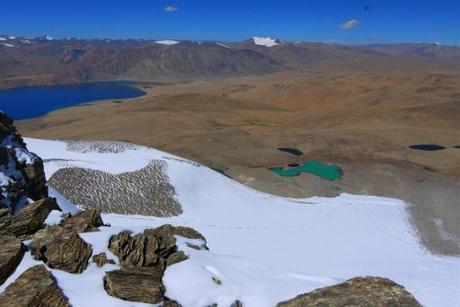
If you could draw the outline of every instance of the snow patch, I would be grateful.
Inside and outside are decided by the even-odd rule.
[[[216,44],[225,48],[229,49],[230,48],[226,45],[221,43],[216,43]]]
[[[45,224],[49,226],[52,226],[57,225],[61,222],[63,218],[63,214],[61,211],[57,210],[52,210],[49,214],[45,221]]]
[[[155,43],[164,45],[168,45],[168,46],[177,44],[180,42],[173,40],[157,40],[159,41],[155,41]]]
[[[271,47],[279,45],[279,44],[276,39],[275,39],[268,37],[253,37],[254,44],[267,47]]]

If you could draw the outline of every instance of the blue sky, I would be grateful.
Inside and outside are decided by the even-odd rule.
[[[205,40],[241,40],[253,36],[270,36],[288,40],[309,40],[359,44],[364,43],[418,42],[438,41],[443,44],[460,45],[460,0],[423,0],[415,1],[409,0],[349,1],[269,0],[180,0],[174,1],[152,0],[59,0],[0,0],[0,33],[33,36],[48,34],[58,38],[69,37],[92,38],[167,38]]]

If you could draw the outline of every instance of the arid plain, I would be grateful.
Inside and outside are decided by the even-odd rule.
[[[401,198],[409,203],[411,214],[425,244],[436,252],[455,254],[460,252],[459,202],[460,196],[460,149],[455,147],[460,145],[460,77],[456,74],[432,73],[381,74],[281,72],[267,75],[243,77],[217,81],[204,81],[165,85],[142,83],[137,84],[148,94],[139,98],[121,101],[108,101],[60,110],[40,118],[17,122],[19,129],[25,136],[52,139],[128,141],[153,147],[198,161],[210,167],[222,170],[235,180],[258,190],[282,196],[301,197],[317,195],[332,196],[342,192],[377,195]],[[270,167],[285,166],[290,163],[301,163],[316,160],[337,165],[343,170],[343,179],[329,181],[310,174],[302,174],[296,177],[282,177],[270,171]],[[436,144],[446,148],[439,151],[422,151],[409,148],[412,144]],[[278,151],[278,147],[294,147],[305,153],[298,157]]]

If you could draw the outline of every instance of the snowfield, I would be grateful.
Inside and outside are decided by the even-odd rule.
[[[41,156],[45,162],[47,178],[62,167],[80,167],[108,172],[114,174],[141,169],[154,160],[163,160],[167,165],[167,174],[184,212],[180,216],[163,218],[134,215],[104,214],[102,219],[112,227],[101,227],[101,231],[81,234],[82,238],[93,245],[93,254],[105,251],[109,257],[118,260],[107,248],[109,236],[125,229],[140,233],[143,229],[168,223],[193,227],[206,237],[210,251],[195,250],[187,247],[184,238],[179,238],[180,248],[189,255],[189,260],[168,267],[163,278],[167,296],[187,306],[203,306],[214,303],[227,307],[238,298],[246,307],[272,306],[279,302],[314,289],[338,283],[355,276],[368,275],[387,277],[404,286],[425,306],[460,306],[460,258],[433,255],[419,244],[416,233],[408,221],[404,202],[395,199],[344,194],[335,198],[287,199],[257,192],[199,164],[156,150],[139,146],[129,147],[116,153],[84,150],[68,150],[66,142],[26,139],[29,150]],[[105,271],[116,269],[119,265],[108,265],[98,269],[92,262],[82,274],[71,274],[57,270],[52,271],[64,293],[74,306],[145,306],[120,300],[106,294],[102,281]],[[0,288],[0,292],[27,268],[37,263],[28,252],[16,271]],[[56,194],[65,211],[75,210],[72,204]],[[54,211],[47,221],[51,224],[59,223],[59,216]],[[222,281],[219,286],[212,278]]]
[[[159,41],[155,41],[155,43],[165,45],[174,45],[179,43],[178,41],[172,40],[157,40]]]
[[[253,37],[254,44],[267,47],[272,47],[280,44],[274,39],[269,37]]]

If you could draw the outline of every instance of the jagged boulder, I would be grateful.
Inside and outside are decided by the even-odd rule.
[[[20,236],[32,234],[46,226],[45,225],[45,221],[47,217],[52,210],[60,210],[54,198],[43,198],[26,206],[18,213],[14,215],[10,213],[9,209],[0,209],[0,234],[11,234],[16,236]]]
[[[177,250],[175,234],[191,239],[198,239],[202,242],[206,242],[204,236],[192,228],[184,227],[177,227],[167,224],[154,229],[147,229],[142,233],[132,236],[131,232],[127,231],[122,231],[117,235],[113,235],[109,241],[109,248],[119,259],[122,266],[122,270],[108,272],[104,280],[105,288],[110,295],[126,300],[135,301],[139,301],[147,303],[158,303],[164,301],[164,306],[181,306],[172,302],[166,303],[167,299],[164,296],[164,287],[161,281],[163,276],[164,271],[167,265],[171,265],[187,259],[185,253]]]
[[[92,246],[86,242],[74,231],[58,226],[53,226],[42,229],[33,236],[33,240],[30,246],[33,255],[35,259],[43,261],[49,267],[72,273],[80,273],[85,270],[92,253]]]
[[[371,307],[375,306],[388,307],[406,306],[409,307],[421,307],[421,305],[405,288],[386,278],[365,276],[350,279],[340,284],[328,287],[318,289],[308,293],[300,295],[290,300],[278,304],[277,307],[312,307],[329,306],[333,307],[346,306],[354,306]]]
[[[97,267],[101,267],[105,265],[106,264],[115,264],[115,261],[112,259],[108,259],[106,253],[102,252],[102,253],[95,255],[92,258],[92,260],[95,264],[96,262]]]
[[[161,281],[162,273],[156,276],[147,272],[142,272],[141,270],[130,268],[132,269],[125,269],[107,272],[104,281],[104,286],[108,294],[121,299],[131,301],[146,302],[144,303],[156,304],[161,302],[165,299],[164,296],[165,289]]]
[[[18,277],[16,281],[9,285],[1,295],[0,293],[0,306],[30,306],[63,307],[70,306],[69,302],[55,283],[52,276],[43,265],[38,265],[28,269]]]
[[[101,217],[101,209],[96,209],[92,208],[76,213],[76,214],[65,217],[59,225],[67,229],[70,229],[76,232],[84,232],[99,231],[98,227],[102,226],[104,225],[103,221]]]
[[[130,267],[155,266],[159,264],[160,260],[156,253],[158,249],[160,239],[154,233],[145,231],[141,234],[131,236],[131,232],[127,231],[123,231],[117,235],[112,236],[109,241],[109,248],[119,259],[121,264],[126,267]]]
[[[16,213],[22,209],[22,207],[29,203],[28,199],[37,200],[48,196],[48,193],[44,171],[43,162],[37,155],[28,151],[24,142],[21,136],[16,129],[12,121],[5,113],[0,111],[0,191],[0,207],[8,208],[11,213]]]
[[[169,265],[186,259],[186,254],[177,251],[175,234],[191,239],[199,239],[206,242],[204,236],[192,228],[184,227],[177,227],[167,224],[154,229],[146,229],[143,233],[132,236],[129,231],[124,231],[111,237],[109,241],[109,248],[114,254],[118,256],[123,266],[143,267],[148,266],[167,265],[169,260]]]
[[[0,238],[0,285],[4,283],[11,273],[13,273],[18,265],[22,259],[25,251],[25,247],[20,240],[13,236],[6,235],[2,235]]]

